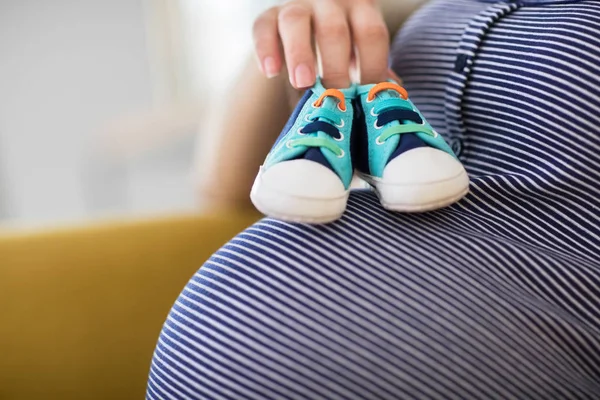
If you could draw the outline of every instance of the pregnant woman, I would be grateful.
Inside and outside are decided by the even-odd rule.
[[[183,290],[172,309],[157,343],[146,394],[149,399],[434,399],[456,398],[599,399],[600,391],[600,1],[528,0],[515,1],[437,0],[425,3],[402,27],[389,47],[384,20],[392,32],[408,2],[386,2],[382,12],[371,0],[292,1],[264,13],[255,26],[258,59],[266,76],[281,75],[269,81],[246,74],[243,88],[261,108],[244,103],[231,104],[249,130],[230,135],[211,192],[220,201],[229,200],[248,195],[248,188],[264,155],[290,112],[283,112],[285,73],[294,88],[311,87],[316,79],[311,42],[313,36],[320,48],[324,87],[343,88],[350,84],[351,49],[355,49],[363,84],[385,81],[389,48],[393,68],[424,117],[448,143],[470,176],[470,193],[460,201],[442,210],[424,213],[395,213],[384,210],[372,191],[352,192],[342,219],[328,225],[301,225],[266,218],[239,234],[207,261]]]

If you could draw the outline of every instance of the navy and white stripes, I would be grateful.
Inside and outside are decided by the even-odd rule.
[[[346,215],[337,223],[324,226],[293,225],[266,219],[245,230],[212,257],[190,281],[175,304],[161,334],[152,364],[147,393],[148,399],[412,399],[482,398],[599,399],[600,391],[600,0],[493,2],[466,0],[433,1],[410,20],[394,45],[394,68],[405,80],[412,99],[435,127],[457,148],[472,178],[471,195],[450,208],[427,214],[394,214],[383,211],[372,192],[355,192],[351,197]]]

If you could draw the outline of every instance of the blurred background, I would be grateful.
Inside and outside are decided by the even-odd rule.
[[[203,207],[196,193],[196,181],[201,179],[204,158],[209,156],[216,115],[231,87],[251,53],[251,26],[255,15],[276,1],[272,0],[0,0],[0,225],[43,225],[106,217],[174,213]]]

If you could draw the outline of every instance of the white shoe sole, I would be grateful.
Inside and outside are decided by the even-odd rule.
[[[341,217],[345,210],[350,191],[346,191],[343,196],[332,198],[314,198],[288,194],[270,188],[263,184],[262,177],[262,166],[253,184],[250,197],[253,204],[260,212],[270,217],[286,221],[299,223],[318,224],[333,222]]]
[[[375,190],[383,207],[388,210],[399,212],[423,212],[430,211],[446,207],[462,199],[469,191],[469,178],[464,168],[459,174],[448,179],[422,184],[416,183],[406,184],[390,183],[386,182],[380,178],[364,174],[359,174],[361,178],[368,182]]]

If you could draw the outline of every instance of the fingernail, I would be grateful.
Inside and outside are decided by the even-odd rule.
[[[314,83],[314,77],[310,68],[305,64],[301,64],[296,67],[294,74],[294,78],[296,87],[301,88],[311,87]]]
[[[278,75],[279,71],[277,70],[276,65],[274,58],[269,56],[265,58],[263,62],[263,66],[264,72],[267,78],[272,78]]]

